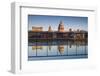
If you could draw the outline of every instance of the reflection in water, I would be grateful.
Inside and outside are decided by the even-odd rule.
[[[58,45],[58,49],[60,54],[63,54],[64,52],[64,45]]]
[[[87,42],[83,41],[52,41],[48,42],[44,42],[42,43],[36,42],[38,43],[31,43],[30,41],[28,48],[29,49],[28,54],[28,60],[32,60],[43,59],[41,58],[46,59],[66,59],[81,58],[87,58],[88,56],[88,51]]]
[[[51,45],[47,46],[49,47],[49,52],[51,49]]]
[[[41,49],[41,51],[43,47],[41,46],[32,46],[32,50]]]

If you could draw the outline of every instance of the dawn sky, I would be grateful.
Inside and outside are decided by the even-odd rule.
[[[39,26],[43,27],[43,30],[46,31],[47,31],[49,26],[51,26],[52,30],[54,31],[58,31],[58,26],[61,20],[64,24],[65,31],[68,31],[70,27],[71,28],[74,30],[80,29],[81,30],[86,30],[87,32],[88,28],[88,17],[83,17],[69,16],[51,16],[37,15],[28,15],[28,30],[32,30],[32,26],[34,26],[39,27]]]

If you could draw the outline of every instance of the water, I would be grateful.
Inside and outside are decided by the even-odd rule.
[[[85,41],[51,41],[47,42],[33,42],[35,43],[29,42],[28,49],[28,59],[29,61],[36,60],[44,60],[59,59],[74,59],[78,58],[76,59],[81,58],[87,58],[88,56],[88,49],[87,42]]]

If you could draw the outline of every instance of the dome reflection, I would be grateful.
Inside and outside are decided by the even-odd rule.
[[[58,49],[60,54],[63,54],[64,52],[64,45],[58,45]]]

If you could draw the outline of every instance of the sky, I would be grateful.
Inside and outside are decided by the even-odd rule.
[[[65,29],[63,30],[68,31],[71,27],[73,31],[74,30],[78,30],[77,29],[88,31],[88,17],[84,17],[72,16],[52,16],[48,15],[50,16],[44,15],[28,15],[28,30],[32,30],[32,26],[39,27],[43,27],[43,30],[46,31],[47,31],[49,26],[51,26],[52,30],[54,31],[58,31],[58,27],[61,20],[63,22],[64,26]]]

